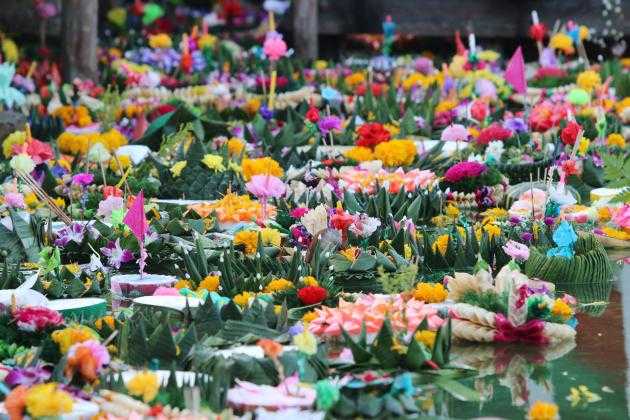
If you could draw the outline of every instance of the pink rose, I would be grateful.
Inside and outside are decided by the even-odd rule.
[[[17,325],[21,330],[33,332],[43,330],[50,327],[56,327],[62,325],[64,322],[62,315],[57,311],[44,307],[24,307],[13,310],[13,317]]]
[[[267,35],[263,45],[263,50],[266,56],[272,61],[277,61],[286,54],[287,50],[287,46],[283,39],[282,40],[282,35],[274,31],[275,32],[269,32]]]
[[[450,183],[455,183],[462,180],[466,178],[474,178],[484,173],[487,169],[486,165],[476,162],[459,162],[448,169],[443,177]]]

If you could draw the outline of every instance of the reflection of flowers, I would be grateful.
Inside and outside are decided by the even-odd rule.
[[[601,397],[597,394],[589,390],[587,386],[583,385],[579,385],[578,387],[570,387],[570,394],[565,398],[571,402],[571,407],[575,407],[579,405],[586,405],[590,403],[596,402],[601,400]]]
[[[558,405],[541,401],[536,401],[531,407],[528,414],[527,419],[530,420],[554,420],[559,418],[558,413]]]

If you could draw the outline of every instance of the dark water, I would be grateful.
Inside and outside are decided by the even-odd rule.
[[[559,406],[560,416],[564,419],[630,419],[630,371],[628,361],[630,357],[630,265],[622,266],[614,262],[616,274],[609,283],[600,285],[557,285],[558,290],[574,295],[586,305],[577,316],[579,321],[577,338],[574,349],[572,344],[542,349],[534,349],[526,346],[499,348],[492,346],[477,346],[455,350],[463,360],[479,370],[478,378],[464,382],[486,396],[484,402],[461,402],[451,398],[426,402],[429,413],[457,418],[486,417],[498,417],[524,420],[531,405],[538,400],[553,402]],[[602,399],[596,402],[586,403],[583,393],[579,404],[574,404],[568,400],[572,387],[577,388],[582,385]]]

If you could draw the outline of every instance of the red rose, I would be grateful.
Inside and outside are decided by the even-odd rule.
[[[319,112],[317,108],[311,105],[305,115],[306,119],[312,123],[316,123],[320,120]]]
[[[582,128],[577,122],[571,120],[567,125],[561,132],[561,138],[562,142],[566,145],[574,145],[576,141],[578,134]]]
[[[325,288],[317,286],[308,286],[303,288],[298,291],[298,297],[304,305],[312,305],[320,303],[327,297],[327,291]]]
[[[357,129],[358,138],[355,145],[359,146],[373,148],[380,143],[389,141],[392,135],[386,130],[382,124],[378,123],[366,123]]]
[[[483,121],[488,115],[490,111],[487,103],[483,101],[477,100],[472,103],[471,109],[471,116],[478,121]]]
[[[496,123],[483,129],[480,133],[477,139],[477,143],[481,145],[486,145],[493,141],[502,141],[512,136],[511,130],[505,128]]]

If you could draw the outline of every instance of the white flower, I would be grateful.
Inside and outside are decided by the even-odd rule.
[[[31,158],[27,154],[23,153],[15,156],[10,160],[10,165],[13,170],[23,172],[29,174],[34,170],[35,164]]]
[[[325,205],[321,204],[315,208],[311,210],[307,213],[301,218],[301,222],[310,234],[314,236],[320,232],[328,227],[328,213]]]
[[[107,162],[111,159],[111,155],[107,149],[102,143],[98,142],[93,145],[88,152],[87,157],[89,162],[96,163],[102,163]]]
[[[488,145],[485,154],[486,162],[491,158],[496,162],[500,162],[501,157],[505,150],[504,145],[502,141],[491,141]]]
[[[356,217],[355,221],[350,225],[349,230],[358,236],[361,236],[366,238],[372,235],[381,224],[380,220],[377,218],[370,217],[366,214],[361,214],[360,216]]]
[[[472,154],[468,157],[467,161],[470,162],[475,162],[484,163],[484,159],[482,155],[478,154]]]

